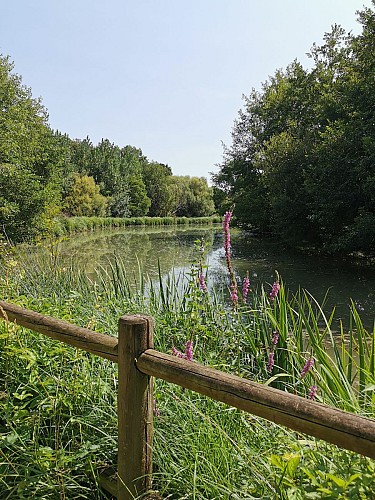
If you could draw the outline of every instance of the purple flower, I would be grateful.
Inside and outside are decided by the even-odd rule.
[[[172,349],[172,355],[177,357],[179,358],[183,358],[186,356],[178,350],[173,346]]]
[[[274,351],[269,352],[268,361],[266,369],[268,373],[271,373],[273,369],[274,365]]]
[[[308,396],[309,399],[314,400],[315,400],[317,393],[318,388],[317,387],[316,385],[312,385],[310,388]]]
[[[246,276],[243,281],[242,292],[242,298],[244,303],[246,303],[250,285],[250,281],[247,272]]]
[[[205,282],[205,279],[203,273],[201,272],[199,276],[199,286],[202,291],[206,292],[208,291],[207,286]]]
[[[311,369],[314,364],[314,359],[315,358],[311,357],[307,359],[303,368],[300,375],[302,379],[303,378],[304,378]]]
[[[273,301],[277,296],[279,292],[280,288],[280,284],[276,281],[275,281],[272,286],[272,289],[269,295],[270,299]]]
[[[185,350],[185,354],[175,348],[173,345],[172,349],[172,355],[186,360],[191,361],[193,360],[193,342],[194,341],[190,340],[186,342]]]
[[[190,340],[186,342],[185,353],[185,359],[189,361],[192,361],[193,359],[193,342],[194,341]]]
[[[234,306],[236,306],[238,302],[238,292],[237,285],[233,283],[232,282],[231,287],[230,297]]]
[[[230,252],[230,222],[232,217],[232,213],[231,211],[227,211],[224,216],[223,223],[224,243],[225,254],[229,254]]]
[[[279,336],[280,336],[279,332],[275,331],[274,333],[273,331],[273,338],[272,336],[271,343],[275,346],[276,346],[279,340]]]

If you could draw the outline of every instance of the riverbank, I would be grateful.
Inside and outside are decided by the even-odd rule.
[[[162,352],[184,351],[187,340],[193,340],[195,359],[204,364],[338,407],[373,417],[375,412],[371,386],[374,380],[374,336],[365,330],[356,311],[352,311],[352,328],[349,332],[349,343],[338,344],[331,334],[331,318],[326,318],[324,331],[318,324],[323,315],[319,306],[307,295],[289,298],[282,285],[274,300],[270,300],[271,287],[249,295],[246,305],[240,299],[236,308],[228,308],[225,290],[208,292],[202,286],[201,271],[202,255],[199,250],[182,289],[173,275],[150,288],[147,296],[143,293],[148,277],[139,275],[136,288],[131,286],[127,266],[117,259],[105,272],[88,277],[80,268],[47,258],[23,262],[16,253],[1,262],[0,293],[2,298],[27,308],[105,333],[116,334],[118,317],[126,313],[147,313],[155,318],[155,347]],[[2,480],[3,489],[18,497],[51,498],[63,495],[68,498],[91,499],[95,485],[88,480],[87,470],[96,473],[102,465],[114,463],[116,454],[116,365],[58,344],[16,326],[7,326],[0,321],[0,368],[2,381],[0,405],[2,413],[0,449],[3,457]],[[266,498],[315,498],[324,490],[334,497],[370,498],[373,491],[374,462],[360,456],[268,423],[192,393],[160,382],[156,386],[155,485],[165,499],[169,494],[176,498]],[[326,341],[332,346],[331,356],[326,350]],[[354,362],[354,350],[360,353],[358,362]]]
[[[136,217],[126,218],[104,217],[60,217],[53,220],[50,235],[54,237],[59,237],[87,231],[92,231],[96,229],[106,229],[121,228],[135,226],[152,226],[175,225],[205,225],[221,222],[221,216],[212,216],[208,217]]]

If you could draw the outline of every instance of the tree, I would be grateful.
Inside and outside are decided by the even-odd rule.
[[[136,175],[132,175],[129,179],[129,192],[130,200],[129,207],[131,216],[136,217],[147,215],[151,204],[151,200],[147,195],[145,185],[141,177]]]
[[[172,195],[170,188],[169,181],[172,175],[172,172],[169,166],[160,163],[152,162],[145,162],[142,167],[142,176],[146,188],[147,194],[151,201],[149,212],[149,216],[166,216],[170,214],[172,210]]]
[[[75,173],[73,176],[73,181],[64,202],[64,206],[65,212],[71,216],[106,216],[107,199],[100,194],[100,187],[95,182],[93,178],[86,175],[81,176]]]
[[[283,71],[279,70],[263,84],[260,92],[253,90],[249,96],[244,98],[244,105],[233,128],[231,146],[224,149],[224,157],[218,173],[213,178],[216,188],[222,192],[216,195],[226,206],[235,205],[234,212],[240,222],[263,231],[270,232],[286,243],[293,245],[311,244],[330,252],[349,252],[354,250],[375,251],[375,124],[375,92],[373,83],[375,76],[375,12],[370,8],[358,13],[363,32],[357,37],[347,33],[336,24],[325,36],[322,46],[313,46],[310,55],[315,66],[306,71],[296,60]]]
[[[0,231],[15,243],[24,240],[29,240],[36,236],[45,234],[48,215],[45,208],[50,194],[48,189],[44,188],[37,176],[27,170],[11,164],[0,164]]]
[[[49,222],[60,210],[61,187],[62,172],[65,164],[65,154],[67,150],[66,137],[64,139],[53,132],[48,125],[48,115],[40,100],[32,97],[31,90],[22,84],[21,77],[13,73],[13,65],[7,57],[0,56],[0,151],[1,177],[1,230],[7,233],[15,242],[34,236],[44,231]]]
[[[170,190],[175,194],[173,214],[178,216],[193,217],[199,217],[212,215],[215,211],[212,189],[208,187],[207,180],[203,177],[173,176],[170,181]]]

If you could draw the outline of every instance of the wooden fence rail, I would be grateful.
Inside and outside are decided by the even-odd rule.
[[[121,500],[127,500],[150,490],[152,477],[153,376],[195,391],[211,398],[285,426],[375,459],[375,421],[321,404],[189,361],[161,353],[153,349],[153,324],[151,318],[143,315],[124,316],[119,319],[118,338],[96,332],[27,310],[0,300],[0,318],[11,321],[55,339],[118,363],[118,448],[117,483],[102,478],[102,485],[112,494]]]

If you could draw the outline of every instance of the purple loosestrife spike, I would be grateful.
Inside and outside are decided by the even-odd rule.
[[[268,361],[266,369],[268,373],[271,373],[273,371],[274,363],[274,351],[269,352]]]
[[[307,359],[303,368],[300,375],[302,379],[303,378],[304,378],[311,369],[314,364],[314,359],[315,358],[311,357]]]
[[[238,303],[238,293],[237,284],[234,272],[231,261],[230,250],[231,246],[230,245],[230,229],[229,225],[232,217],[232,211],[227,211],[224,216],[223,223],[224,243],[224,247],[227,267],[230,275],[231,288],[230,297],[235,308]]]
[[[189,361],[192,361],[193,359],[193,342],[194,341],[190,340],[186,342],[185,353],[185,359]]]
[[[277,296],[279,292],[280,288],[280,285],[276,280],[273,284],[272,289],[269,295],[270,299],[273,301]]]
[[[247,300],[247,296],[249,291],[250,283],[249,277],[247,272],[246,276],[243,281],[242,292],[242,298],[244,303],[246,304]]]
[[[206,292],[208,291],[207,286],[205,282],[205,279],[203,274],[201,271],[199,278],[199,286],[202,291]]]
[[[273,338],[272,336],[271,343],[275,346],[276,346],[279,340],[279,336],[280,336],[279,332],[275,331],[274,333],[273,331]]]
[[[237,285],[232,283],[231,286],[231,288],[230,297],[234,306],[236,306],[238,302],[238,294]]]
[[[315,400],[317,393],[317,391],[318,389],[316,385],[312,385],[310,388],[309,395],[308,393],[308,398],[312,400]]]
[[[185,355],[178,350],[174,347],[172,347],[172,355],[177,357],[180,358],[185,358]]]

